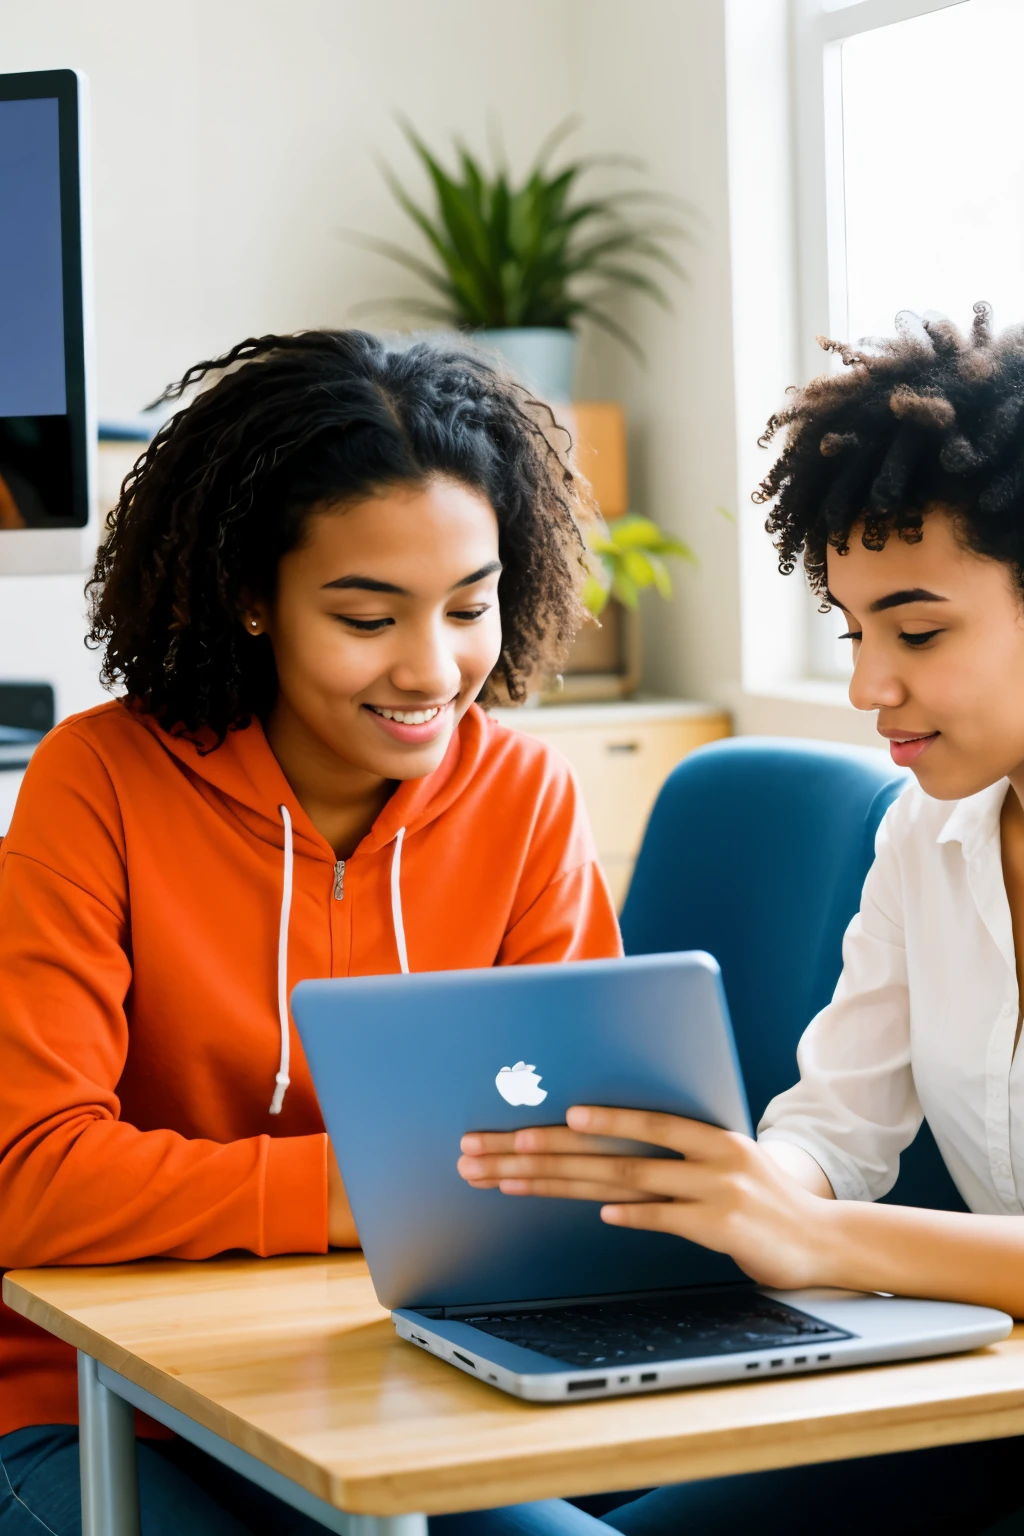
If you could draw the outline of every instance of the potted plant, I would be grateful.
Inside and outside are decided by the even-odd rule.
[[[687,545],[661,529],[650,519],[630,513],[610,519],[588,535],[587,575],[581,595],[594,620],[584,625],[574,642],[560,676],[543,683],[537,698],[543,703],[602,701],[629,697],[640,683],[641,659],[639,612],[639,592],[652,586],[665,601],[672,598],[671,578],[665,563],[666,558],[680,558],[696,565],[696,557]]]
[[[433,291],[431,297],[396,300],[401,309],[467,332],[502,354],[514,371],[546,401],[556,403],[570,399],[578,323],[589,322],[605,330],[638,357],[643,356],[635,340],[604,308],[604,301],[618,289],[634,290],[668,309],[670,300],[654,272],[659,270],[686,278],[668,243],[689,238],[686,203],[644,186],[621,187],[601,195],[582,193],[580,183],[594,167],[612,165],[626,172],[642,173],[642,163],[621,155],[589,156],[551,165],[556,151],[576,125],[571,119],[549,135],[522,181],[517,183],[499,156],[490,171],[462,145],[456,144],[456,169],[447,171],[411,126],[402,126],[426,172],[433,195],[433,208],[420,205],[386,166],[384,171],[393,194],[427,241],[429,260],[383,238],[356,236],[362,243],[417,275]]]
[[[597,558],[597,566],[593,561],[583,589],[583,601],[595,618],[603,612],[611,597],[635,612],[640,591],[653,585],[664,600],[672,598],[671,578],[664,557],[678,557],[696,565],[696,557],[688,545],[662,530],[650,519],[634,514],[626,514],[607,523],[601,533],[589,536],[588,547]]]

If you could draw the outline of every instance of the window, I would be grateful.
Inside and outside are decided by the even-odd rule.
[[[823,331],[849,338],[891,331],[898,309],[938,310],[967,325],[973,302],[984,297],[994,305],[998,325],[1024,320],[1024,142],[1019,123],[1019,62],[1024,53],[1024,4],[1019,0],[797,0],[800,219],[805,344]],[[808,371],[820,368],[820,353],[807,351]]]
[[[975,300],[989,299],[998,325],[1024,320],[1024,140],[1020,128],[1020,62],[1024,54],[1024,7],[1019,0],[967,0],[961,4],[852,37],[842,44],[842,86],[847,334],[850,338],[891,330],[896,309],[939,310],[962,325],[968,325]]]
[[[1024,55],[1024,3],[1020,0],[794,0],[796,29],[797,154],[801,298],[801,351],[805,377],[827,366],[813,339],[822,332],[850,340],[892,332],[898,311],[943,312],[961,326],[970,325],[973,303],[982,298],[993,304],[997,326],[1024,321],[1024,139],[1019,126],[1019,61]],[[849,647],[836,642],[837,616],[821,617],[812,598],[807,613],[807,671],[811,676],[839,678],[849,671]]]
[[[809,592],[806,616],[806,672],[809,677],[817,679],[843,681],[848,679],[852,671],[852,648],[850,642],[839,637],[847,632],[847,622],[840,609],[832,609],[826,614],[820,613],[820,598]]]

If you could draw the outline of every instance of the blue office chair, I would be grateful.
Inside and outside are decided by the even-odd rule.
[[[701,948],[719,960],[755,1125],[769,1100],[796,1080],[795,1048],[804,1027],[830,998],[841,968],[841,943],[845,928],[858,907],[879,821],[906,780],[879,752],[817,742],[737,737],[700,749],[677,766],[661,790],[647,828],[621,920],[627,955]],[[939,1209],[965,1210],[926,1124],[901,1159],[901,1174],[887,1201]]]

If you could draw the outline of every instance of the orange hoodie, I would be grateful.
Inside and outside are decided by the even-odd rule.
[[[400,970],[403,943],[413,972],[600,957],[621,952],[616,920],[570,771],[544,744],[498,725],[471,707],[439,769],[424,779],[402,782],[353,856],[342,865],[298,804],[257,722],[207,755],[115,701],[68,720],[42,742],[28,769],[0,861],[0,1267],[97,1263],[160,1255],[197,1259],[238,1247],[262,1255],[327,1249],[326,1138],[312,1082],[284,1003],[283,1041],[278,999],[304,978],[384,973]],[[71,1349],[0,1307],[0,1434],[25,1425],[77,1420],[74,1360]],[[276,1084],[290,1054],[290,1080],[279,1115],[269,1113]]]

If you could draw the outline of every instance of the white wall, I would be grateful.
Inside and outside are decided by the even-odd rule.
[[[639,507],[683,536],[700,558],[700,569],[676,568],[677,600],[666,606],[651,595],[645,603],[645,682],[658,691],[714,699],[727,698],[740,676],[739,590],[736,525],[716,509],[723,506],[735,518],[739,494],[736,472],[729,261],[729,221],[725,129],[725,63],[722,0],[583,0],[578,41],[580,103],[594,147],[613,147],[639,156],[650,166],[651,184],[689,200],[698,211],[694,244],[678,248],[692,281],[672,288],[673,314],[633,297],[619,307],[620,316],[647,353],[648,367],[639,367],[611,341],[591,339],[584,365],[583,392],[623,398],[631,424],[631,480]]]
[[[219,353],[247,333],[349,322],[364,299],[413,291],[414,281],[341,238],[345,226],[409,241],[411,230],[383,184],[374,158],[382,152],[415,186],[417,169],[394,119],[402,112],[438,147],[457,132],[482,149],[489,121],[499,121],[513,164],[522,165],[547,130],[573,110],[583,113],[582,147],[636,152],[649,163],[654,184],[692,200],[701,215],[696,244],[683,253],[693,281],[677,293],[674,315],[630,299],[618,310],[649,353],[646,371],[605,338],[585,337],[580,383],[583,395],[622,397],[630,415],[633,488],[638,505],[681,533],[700,554],[700,570],[679,569],[675,604],[646,603],[647,686],[731,704],[742,728],[864,737],[867,727],[845,710],[750,695],[743,682],[740,532],[750,514],[751,454],[737,462],[737,436],[746,443],[756,411],[735,393],[729,186],[726,0],[306,0],[112,0],[7,0],[0,42],[0,69],[79,66],[92,83],[99,408],[102,415],[137,410],[194,360]],[[94,663],[78,646],[82,609],[77,578],[0,579],[0,675],[54,678],[61,714],[101,698]],[[745,229],[747,298],[775,304],[776,293],[757,292],[757,254]],[[783,632],[758,615],[747,647],[772,648]],[[765,339],[749,330],[737,338],[735,357],[759,348]],[[779,0],[734,0],[742,5],[778,10]]]
[[[740,732],[815,736],[878,745],[872,719],[852,711],[843,685],[793,682],[803,663],[809,609],[800,574],[781,579],[764,526],[764,511],[749,498],[771,462],[756,441],[788,385],[799,378],[787,12],[784,0],[581,0],[580,99],[593,140],[638,154],[649,162],[656,184],[691,200],[702,214],[694,246],[681,253],[693,280],[677,296],[672,316],[632,299],[621,312],[649,355],[646,371],[623,359],[605,340],[587,345],[584,390],[620,396],[631,414],[633,488],[643,510],[675,529],[699,553],[701,568],[679,572],[677,600],[668,608],[651,598],[645,606],[646,682],[658,690],[726,703]]]
[[[408,289],[407,279],[341,239],[345,225],[408,240],[408,224],[385,187],[374,160],[381,153],[414,178],[414,165],[394,118],[404,112],[434,145],[446,145],[454,131],[483,146],[489,114],[501,122],[511,157],[517,163],[572,106],[566,72],[573,8],[566,0],[516,0],[514,5],[455,0],[176,0],[172,8],[143,0],[8,0],[0,42],[0,68],[13,69],[76,65],[89,75],[92,88],[99,399],[101,415],[137,410],[197,358],[224,349],[250,332],[346,322],[358,300]]]
[[[409,240],[409,224],[388,193],[374,158],[381,153],[415,186],[418,171],[395,120],[403,112],[434,146],[446,146],[456,131],[483,148],[490,118],[500,122],[511,160],[518,165],[572,105],[567,70],[574,13],[572,0],[516,0],[515,5],[456,0],[176,0],[172,8],[143,0],[7,0],[0,32],[0,69],[80,68],[89,76],[92,98],[98,397],[100,416],[136,412],[197,359],[218,354],[249,333],[350,323],[359,301],[411,291],[414,282],[342,238],[345,226]],[[83,578],[0,578],[0,677],[53,680],[60,715],[101,701],[94,656],[84,651]]]

